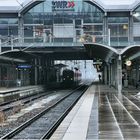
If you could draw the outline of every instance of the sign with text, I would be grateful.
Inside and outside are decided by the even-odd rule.
[[[17,65],[17,68],[20,69],[29,69],[33,66],[24,64],[22,65]]]
[[[75,5],[74,1],[67,0],[69,1],[65,0],[59,0],[55,1],[52,1],[52,10],[55,11],[74,11],[74,7]]]

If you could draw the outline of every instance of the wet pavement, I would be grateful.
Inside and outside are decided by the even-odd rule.
[[[122,139],[131,140],[136,139],[140,139],[140,107],[140,101],[135,98],[133,94],[133,97],[130,93],[126,95],[118,95],[117,92],[112,92],[109,90],[108,89],[108,93],[106,89],[106,92],[100,92],[99,99],[99,131],[98,136],[99,134],[99,139],[118,139],[118,140]],[[101,88],[101,87],[102,86],[98,87]]]
[[[106,94],[104,94],[100,96],[100,101],[101,101],[99,105],[99,132],[98,136],[99,134],[99,139],[117,139],[121,140],[123,138],[119,127],[117,123],[116,119],[114,115],[114,113],[111,108],[111,104],[109,103],[108,98]]]
[[[62,126],[57,129],[56,132],[52,137],[51,140],[61,140],[65,138],[65,134],[68,135],[69,133],[69,137],[67,137],[67,140],[71,140],[71,136],[74,140],[139,140],[140,138],[140,100],[136,95],[138,91],[136,90],[126,90],[121,93],[123,94],[118,94],[116,90],[115,89],[105,85],[93,84],[86,93],[92,96],[89,98],[93,98],[92,103],[92,106],[90,108],[90,113],[89,115],[85,115],[85,122],[87,122],[87,124],[82,128],[78,126],[80,125],[76,125],[77,123],[76,119],[81,120],[82,115],[80,111],[78,113],[78,109],[74,114],[79,114],[78,115],[74,115],[71,120],[69,119],[64,120],[65,123],[62,123]],[[86,104],[85,109],[82,110],[82,113],[87,110],[88,110],[87,105],[91,103],[92,102],[87,101]],[[60,136],[60,129],[61,131],[61,139],[58,138],[58,133]],[[83,106],[81,102],[80,108],[82,106]],[[71,127],[71,131],[67,131],[70,129]],[[87,100],[86,98],[82,100]],[[64,128],[65,126],[65,130],[64,132]],[[82,123],[84,122],[79,122]]]

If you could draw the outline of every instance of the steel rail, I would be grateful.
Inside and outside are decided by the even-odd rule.
[[[30,125],[38,119],[44,115],[46,114],[44,113],[46,113],[54,107],[56,106],[62,101],[71,95],[75,92],[83,86],[81,86],[79,87],[71,92],[69,92],[71,93],[67,95],[57,101],[57,102],[50,106],[47,106],[49,107],[45,109],[41,112],[35,116],[24,123],[18,127],[16,128],[12,131],[2,137],[1,136],[1,140],[10,139],[17,135],[19,134],[17,133],[19,133]],[[47,136],[47,138],[49,134],[49,137],[52,133],[55,127],[56,129],[58,125],[55,124],[53,127],[54,128],[52,128],[47,132],[48,133],[44,135],[43,138]],[[58,123],[59,125],[62,120],[60,117],[61,121],[58,119],[58,122],[60,123]],[[62,117],[66,116],[66,114],[61,116],[64,116]],[[66,113],[68,113],[67,111]]]
[[[60,124],[71,110],[77,102],[79,99],[87,89],[86,87],[82,92],[82,94],[69,106],[66,110],[58,119],[46,133],[47,134],[44,134],[41,138],[41,140],[45,139],[49,139],[54,132]]]

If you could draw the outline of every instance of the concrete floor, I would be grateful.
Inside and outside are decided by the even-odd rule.
[[[114,89],[104,85],[93,84],[85,93],[68,115],[63,121],[57,129],[50,139],[51,140],[99,140],[97,139],[106,140],[136,140],[140,138],[140,100],[133,95],[137,94],[134,91],[134,90],[126,92],[126,91],[119,95],[118,96],[117,91]],[[133,92],[132,94],[130,93]]]

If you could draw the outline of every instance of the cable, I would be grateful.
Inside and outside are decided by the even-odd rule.
[[[23,8],[24,7],[23,4],[22,4],[17,0],[16,0],[19,5]]]

